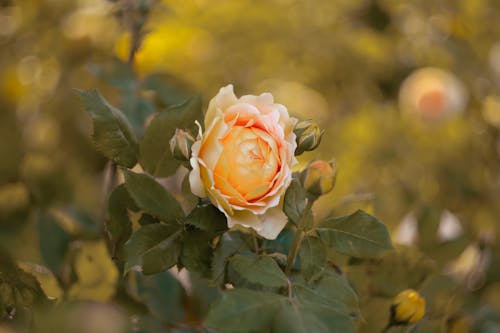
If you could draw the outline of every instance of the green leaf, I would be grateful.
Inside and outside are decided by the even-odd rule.
[[[38,229],[40,253],[43,261],[50,270],[56,274],[60,273],[63,265],[65,256],[71,239],[70,235],[62,228],[52,216],[41,212],[38,219]]]
[[[212,261],[212,279],[215,284],[220,285],[225,282],[226,270],[226,266],[229,258],[239,251],[246,250],[248,249],[248,245],[241,236],[240,232],[227,232],[222,235],[216,248],[214,254]]]
[[[145,170],[156,177],[166,177],[172,175],[181,163],[174,159],[170,151],[169,141],[175,133],[175,129],[179,128],[194,132],[196,129],[195,120],[202,120],[203,114],[201,111],[201,101],[200,97],[194,97],[179,105],[174,106],[157,114],[148,127],[140,144],[140,163]]]
[[[210,242],[212,238],[211,235],[203,231],[194,230],[186,233],[182,247],[181,260],[182,264],[190,271],[199,273],[203,278],[211,278],[211,262],[213,250]]]
[[[343,254],[355,257],[364,258],[370,258],[377,257],[388,251],[393,249],[390,237],[386,226],[374,217],[360,210],[350,215],[337,218],[330,218],[323,222],[317,229],[318,234],[326,245]]]
[[[132,225],[127,210],[138,211],[138,208],[133,200],[130,196],[124,184],[121,184],[111,192],[108,202],[108,213],[109,217],[105,223],[105,228],[112,245],[112,256],[117,257],[121,260],[123,260],[123,247],[125,243],[130,237],[132,233]]]
[[[258,256],[252,253],[251,254],[245,255],[237,254],[230,258],[229,261],[230,268],[234,270],[238,274],[240,278],[253,285],[257,285],[270,288],[285,287],[288,285],[288,280],[286,276],[275,261],[270,256]]]
[[[181,222],[184,218],[184,213],[181,207],[174,197],[170,193],[166,191],[164,187],[147,174],[142,174],[134,173],[124,169],[125,181],[127,189],[131,196],[139,207],[146,212],[160,219],[165,222]]]
[[[244,289],[234,289],[223,293],[221,299],[215,303],[209,312],[205,322],[205,326],[224,332],[230,332],[234,333],[245,332],[260,332],[267,331],[271,326],[275,316],[284,303],[288,301],[286,297],[272,293],[255,291]]]
[[[299,300],[303,303],[319,304],[320,305],[327,308],[332,313],[343,315],[349,315],[350,310],[343,300],[339,298],[339,295],[346,291],[338,292],[333,288],[344,287],[341,283],[325,276],[320,282],[314,285],[307,284],[301,281],[297,281],[293,283],[293,290]]]
[[[130,168],[136,164],[138,159],[138,147],[137,140],[127,120],[121,112],[109,104],[100,94],[97,90],[78,90],[83,103],[85,111],[89,113],[93,120],[93,140],[96,147],[103,155],[120,165]]]
[[[307,236],[302,242],[299,254],[300,258],[301,272],[305,280],[309,282],[316,280],[321,277],[326,265],[327,261],[327,249],[318,237]]]
[[[163,271],[171,267],[176,264],[181,250],[181,239],[183,231],[182,227],[177,225],[168,225],[160,223],[143,226],[133,234],[129,241],[125,245],[125,252],[126,258],[125,269],[125,273],[134,267],[139,266],[144,274],[151,274]]]
[[[177,279],[168,272],[163,272],[149,276],[145,276],[134,271],[134,276],[136,283],[132,285],[132,292],[135,298],[139,300],[146,305],[154,316],[168,323],[177,323],[182,321],[186,318],[185,309],[186,295],[184,289]]]
[[[217,233],[222,232],[227,230],[227,219],[223,213],[219,211],[216,207],[211,204],[203,204],[194,208],[189,215],[185,218],[185,224],[191,225],[201,230],[211,233]]]
[[[319,303],[302,302],[303,308],[307,311],[311,312],[325,325],[329,328],[329,332],[334,333],[355,333],[356,329],[352,318],[348,315],[339,313],[332,311],[330,307]]]
[[[330,331],[329,327],[315,316],[316,315],[299,304],[287,302],[278,313],[274,321],[272,332],[275,333],[329,333]]]
[[[307,193],[297,178],[294,178],[290,184],[290,185],[285,193],[284,200],[284,205],[283,209],[290,221],[297,226],[303,213],[306,205],[307,197]]]

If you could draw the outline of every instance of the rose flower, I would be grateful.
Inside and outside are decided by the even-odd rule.
[[[274,240],[286,224],[287,219],[282,210],[281,199],[291,180],[291,168],[296,162],[294,155],[296,147],[296,135],[292,132],[297,119],[290,117],[285,106],[275,103],[271,94],[265,93],[258,96],[248,95],[237,98],[234,94],[232,84],[220,89],[219,93],[211,100],[204,121],[205,133],[200,133],[192,148],[192,155],[190,162],[192,169],[189,178],[192,192],[199,197],[208,197],[213,204],[226,215],[229,228],[237,225],[254,229],[259,235]]]

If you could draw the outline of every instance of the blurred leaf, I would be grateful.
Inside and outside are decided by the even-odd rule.
[[[328,333],[333,331],[312,313],[307,308],[303,308],[300,304],[297,304],[286,302],[277,314],[274,322],[272,331],[278,333],[284,332],[289,333],[308,333],[312,332],[319,333]]]
[[[38,229],[40,253],[44,262],[50,270],[56,274],[61,273],[61,269],[64,261],[70,240],[70,236],[66,232],[57,222],[53,217],[45,213],[40,212],[38,216]]]
[[[168,225],[160,223],[142,226],[139,230],[132,234],[131,238],[126,242],[125,247],[126,260],[125,267],[125,272],[127,272],[135,266],[139,266],[144,274],[154,274],[165,270],[176,264],[181,251],[181,239],[183,231],[181,225]]]
[[[45,294],[48,298],[52,300],[56,300],[60,301],[63,295],[63,291],[60,286],[58,280],[50,270],[44,266],[26,262],[18,263],[19,268],[28,273],[32,275],[36,278]]]
[[[134,173],[124,169],[125,181],[127,189],[130,195],[141,209],[165,222],[181,222],[184,218],[184,213],[178,202],[176,200],[166,189],[147,174],[142,174]]]
[[[166,177],[172,175],[181,163],[174,159],[170,151],[169,141],[174,134],[176,128],[184,129],[188,131],[192,131],[196,130],[195,121],[202,119],[203,114],[201,110],[201,101],[200,97],[194,97],[181,104],[171,107],[157,114],[148,127],[140,143],[140,163],[145,170],[154,176],[159,177]]]
[[[386,252],[393,249],[388,231],[385,225],[372,216],[360,210],[352,214],[337,218],[331,218],[321,223],[317,230],[321,238],[326,245],[341,253],[354,257],[367,258],[377,257]]]
[[[211,262],[213,251],[212,247],[210,243],[212,238],[211,235],[203,231],[194,230],[186,233],[182,246],[181,258],[180,259],[183,265],[191,272],[195,272],[206,278],[211,278]]]
[[[219,285],[225,282],[226,270],[226,266],[229,259],[232,256],[236,253],[248,248],[247,244],[241,236],[240,232],[227,232],[222,235],[216,248],[214,252],[212,263],[212,279],[215,284]]]
[[[145,130],[146,121],[149,117],[155,113],[155,109],[153,105],[150,101],[144,99],[137,95],[137,90],[122,90],[122,105],[123,113],[127,118],[138,137],[142,136]]]
[[[189,215],[185,218],[185,224],[191,225],[196,227],[201,230],[205,231],[209,233],[218,233],[223,232],[227,230],[227,219],[223,213],[211,204],[202,204],[194,208]]]
[[[112,256],[117,257],[121,260],[123,260],[123,247],[125,243],[130,237],[132,233],[132,224],[129,217],[128,212],[129,209],[133,211],[138,211],[138,208],[134,201],[129,194],[126,188],[125,184],[121,184],[112,191],[109,197],[108,204],[108,213],[109,217],[105,222],[105,228],[112,245]]]
[[[283,209],[289,220],[297,226],[299,222],[305,208],[306,204],[307,197],[307,193],[297,178],[294,178],[290,184],[290,185],[285,193],[284,200],[284,207]]]
[[[30,274],[17,267],[15,263],[10,258],[9,254],[0,249],[0,319],[20,317],[20,320],[25,319],[26,312],[29,312],[32,307],[36,305],[41,305],[48,304],[48,300],[36,278]]]
[[[327,249],[318,237],[307,236],[302,242],[299,253],[300,258],[301,272],[305,280],[309,282],[316,280],[321,277],[326,265],[327,261]]]
[[[223,292],[221,299],[216,302],[208,313],[205,323],[206,326],[224,332],[231,332],[235,333],[242,332],[265,332],[269,329],[277,313],[280,309],[288,300],[286,297],[272,293],[269,293],[244,289],[236,289]]]
[[[350,281],[351,281],[360,295],[367,294],[388,297],[392,297],[404,289],[411,288],[418,290],[423,282],[433,273],[436,268],[434,262],[414,248],[398,246],[396,250],[388,252],[380,258],[368,260],[361,260],[357,263],[351,259],[351,264],[348,268]]]
[[[288,284],[288,280],[286,276],[274,260],[268,256],[258,256],[252,253],[243,255],[237,254],[229,258],[229,267],[235,271],[243,280],[253,285],[257,285],[270,288],[281,287],[286,287]]]
[[[170,106],[180,104],[187,100],[189,97],[188,93],[187,93],[190,89],[179,81],[179,79],[173,76],[163,73],[159,74],[153,74],[147,77],[142,84],[142,87],[147,90],[152,90],[156,92],[159,98],[164,106]]]
[[[14,109],[10,110],[3,108],[1,113],[0,111],[0,133],[2,133],[2,140],[0,140],[0,156],[7,156],[10,158],[5,158],[0,165],[0,184],[10,181],[18,176],[19,170],[19,166],[22,161],[24,153],[24,145],[21,127],[16,116]]]
[[[145,276],[136,272],[132,272],[132,280],[131,291],[133,295],[147,306],[155,317],[159,318],[163,321],[170,323],[177,323],[185,319],[185,313],[184,306],[186,299],[185,291],[178,280],[168,272],[163,272],[149,276]]]
[[[93,139],[97,149],[107,157],[120,165],[131,168],[137,163],[138,157],[138,147],[137,140],[130,126],[121,111],[110,105],[100,94],[97,90],[80,90],[79,93],[82,99],[85,111],[89,113],[93,120]]]
[[[197,274],[193,272],[190,272],[189,277],[189,282],[192,288],[192,292],[191,294],[193,311],[198,318],[205,318],[207,313],[212,305],[217,299],[220,295],[220,288],[211,285],[211,281],[201,277]]]

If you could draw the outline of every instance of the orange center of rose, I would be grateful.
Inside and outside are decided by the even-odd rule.
[[[266,195],[269,190],[280,167],[280,161],[276,143],[272,136],[260,129],[252,127],[234,126],[229,130],[225,136],[219,139],[223,149],[219,159],[214,170],[214,185],[220,192],[228,197],[228,201],[233,204],[243,204],[246,202],[254,202]]]

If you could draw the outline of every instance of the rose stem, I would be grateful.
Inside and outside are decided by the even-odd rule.
[[[297,256],[303,239],[306,219],[314,201],[308,198],[306,205],[301,215],[294,237],[292,241],[292,245],[291,249],[287,258],[287,264],[285,269],[285,273],[288,277],[290,275],[293,265]]]

